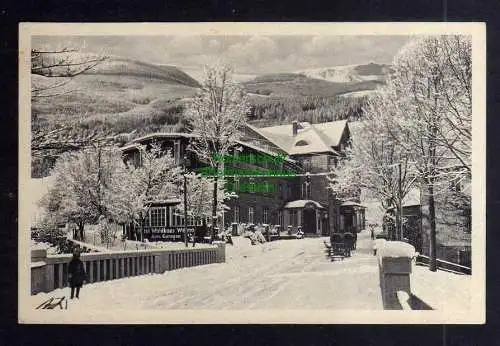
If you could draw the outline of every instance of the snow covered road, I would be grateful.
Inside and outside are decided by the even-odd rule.
[[[235,245],[227,247],[226,263],[187,268],[158,275],[148,275],[86,285],[82,289],[80,300],[68,303],[68,309],[77,308],[92,311],[103,309],[213,309],[217,310],[232,309],[312,309],[381,310],[382,306],[376,258],[371,253],[371,242],[368,235],[363,232],[359,237],[357,250],[353,252],[352,257],[332,262],[325,256],[323,238],[314,238],[278,241],[267,244],[252,246],[247,238],[234,238]],[[68,295],[69,288],[31,297],[35,306],[48,297]]]

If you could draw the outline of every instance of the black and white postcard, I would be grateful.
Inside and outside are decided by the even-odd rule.
[[[19,322],[24,323],[160,323],[264,323],[481,324],[485,322],[485,87],[485,25],[481,23],[137,23],[103,24],[80,23],[20,23],[19,94]]]

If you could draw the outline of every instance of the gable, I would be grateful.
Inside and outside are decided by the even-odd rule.
[[[332,148],[336,148],[342,143],[347,143],[350,136],[350,132],[346,120],[315,124],[311,124],[307,122],[300,122],[297,135],[292,135],[293,128],[291,124],[267,127],[256,130],[270,141],[275,143],[290,155],[305,154],[319,152],[335,152]]]

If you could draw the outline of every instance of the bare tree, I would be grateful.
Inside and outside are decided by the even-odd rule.
[[[31,74],[43,77],[39,79],[32,80],[31,99],[58,96],[73,90],[63,90],[62,87],[69,83],[72,78],[89,71],[108,58],[107,56],[84,54],[75,49],[65,48],[58,50],[49,50],[31,49]]]
[[[77,49],[62,48],[60,49],[31,49],[31,96],[32,102],[44,98],[54,98],[62,95],[77,92],[74,88],[68,86],[74,77],[88,72],[109,58],[103,55],[87,54],[80,53]],[[45,124],[39,125],[36,114],[32,114],[32,125],[31,148],[34,159],[43,160],[47,158],[55,159],[63,152],[80,149],[93,144],[97,139],[102,146],[104,141],[111,145],[117,141],[111,136],[93,131],[84,136],[75,137],[71,135],[79,124],[79,120],[67,122],[63,125],[59,124],[52,128]]]

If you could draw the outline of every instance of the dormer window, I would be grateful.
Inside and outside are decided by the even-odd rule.
[[[310,144],[310,143],[304,140],[300,140],[294,145],[297,146],[306,146]]]

